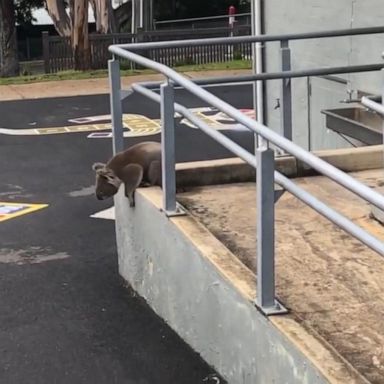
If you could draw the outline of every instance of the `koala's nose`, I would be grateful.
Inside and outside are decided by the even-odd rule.
[[[98,200],[103,200],[103,195],[100,193],[96,193],[96,196]]]

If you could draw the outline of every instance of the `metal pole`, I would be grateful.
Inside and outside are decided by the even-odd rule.
[[[176,212],[176,184],[175,161],[175,148],[174,115],[175,114],[174,107],[174,92],[173,83],[168,82],[161,85],[160,89],[161,95],[161,114],[162,128],[161,132],[162,154],[162,178],[163,200],[163,208],[167,215],[171,215]]]
[[[274,235],[274,155],[273,150],[262,147],[256,148],[257,178],[257,271],[257,304],[262,308],[269,308],[274,306],[275,300],[274,258],[274,250],[275,246]]]
[[[144,0],[140,0],[139,3],[139,27],[144,29]]]
[[[43,52],[44,68],[44,72],[46,73],[50,73],[50,64],[49,39],[49,35],[48,31],[43,31],[42,34]],[[1,61],[1,56],[0,58],[0,63]],[[2,51],[1,49],[0,52]]]
[[[384,69],[381,70],[382,86],[382,95],[381,102],[384,110]],[[384,116],[381,117],[383,118],[382,125],[383,141],[383,146],[384,144]],[[384,56],[384,53],[383,54]]]
[[[275,261],[274,254],[275,248],[274,225],[274,206],[275,202],[274,195],[274,151],[264,146],[256,148],[256,157],[257,169],[256,167],[257,181],[256,187],[257,193],[257,292],[256,305],[266,314],[282,313],[282,307],[275,301]]]
[[[262,81],[255,81],[253,84],[253,107],[256,115],[256,119],[259,123],[264,124],[264,102],[263,85]],[[261,0],[252,0],[251,5],[252,36],[260,36],[262,33],[262,19]],[[252,44],[252,64],[253,74],[255,75],[259,74],[263,72],[263,46],[261,42],[256,42],[258,43]],[[265,143],[263,137],[259,135],[255,135],[255,147],[264,145]]]
[[[114,59],[108,61],[109,78],[110,90],[110,102],[111,116],[112,132],[113,150],[113,154],[120,152],[124,149],[123,127],[122,118],[121,89],[120,70],[120,64],[118,60]]]
[[[291,79],[282,79],[281,92],[281,131],[284,137],[292,141],[292,100],[291,83]],[[280,52],[281,56],[281,69],[283,72],[291,70],[291,55],[288,40],[282,40]]]

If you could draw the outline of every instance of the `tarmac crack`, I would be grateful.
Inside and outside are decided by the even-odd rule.
[[[35,246],[24,249],[20,249],[0,248],[0,264],[14,264],[18,265],[33,264],[38,264],[46,262],[60,260],[65,259],[71,257],[65,252],[58,252],[54,253],[51,249]]]

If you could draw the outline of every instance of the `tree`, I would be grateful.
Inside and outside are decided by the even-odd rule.
[[[115,24],[115,28],[118,32],[122,30],[124,25],[130,23],[132,14],[132,5],[131,1],[127,1],[120,6],[114,10],[113,15]]]
[[[74,59],[75,69],[80,70],[89,69],[90,63],[89,38],[88,33],[88,8],[90,3],[94,12],[96,24],[96,31],[99,33],[109,33],[115,31],[115,20],[111,0],[69,0],[69,15],[67,12],[67,0],[46,0],[46,8],[53,22],[56,29],[60,36],[70,38]]]
[[[108,33],[117,31],[122,23],[126,22],[130,18],[131,8],[130,2],[126,2],[113,11],[111,0],[88,0],[92,7],[96,23],[96,33]],[[70,37],[72,33],[71,30],[74,25],[70,22],[74,16],[72,10],[74,10],[77,0],[46,0],[46,6],[48,13],[51,18],[57,32],[61,37]],[[69,3],[69,15],[66,10]]]
[[[88,0],[68,0],[68,4],[66,0],[46,0],[46,8],[48,13],[51,18],[56,30],[60,36],[68,38],[70,40],[74,62],[74,69],[81,70],[89,69],[90,63],[89,41],[88,30],[88,8],[89,4]],[[67,12],[67,6],[69,9],[69,15]]]
[[[3,77],[16,76],[19,72],[19,66],[17,54],[17,43],[15,21],[15,10],[13,0],[0,0],[0,76]]]
[[[14,0],[15,11],[16,23],[20,25],[31,24],[33,20],[34,21],[32,13],[33,10],[38,8],[42,8],[44,5],[44,0]]]
[[[101,0],[90,0],[94,13],[96,25],[96,31],[99,33],[111,33],[116,32],[116,25],[112,5],[111,1]]]
[[[0,77],[5,77],[18,75],[19,71],[18,52],[17,45],[16,26],[16,22],[20,25],[28,24],[32,22],[32,9],[43,6],[43,0],[0,0]]]
[[[65,1],[61,0],[46,0],[46,9],[48,13],[51,18],[57,32],[60,36],[65,37],[71,37],[71,21],[69,16],[66,11],[66,7],[67,5]]]
[[[88,0],[70,0],[70,10],[72,30],[71,31],[71,43],[74,61],[74,68],[77,70],[85,70],[90,68],[90,54],[88,30],[88,8],[89,4]]]

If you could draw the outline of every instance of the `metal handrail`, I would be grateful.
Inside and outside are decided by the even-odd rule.
[[[274,173],[275,182],[291,193],[312,208],[338,226],[352,235],[375,251],[384,256],[384,243],[368,233],[367,232],[344,216],[328,206],[297,185],[288,178],[276,170]],[[200,119],[185,107],[175,102],[175,111],[183,116],[194,124],[209,136],[256,169],[257,165],[255,156],[227,137],[220,132],[214,129]],[[139,84],[131,84],[133,90],[158,103],[161,103],[161,96],[156,93],[151,91]]]
[[[136,51],[150,49],[173,48],[189,46],[200,46],[218,44],[230,45],[238,43],[274,42],[279,41],[304,40],[308,39],[336,37],[351,36],[384,33],[384,26],[379,26],[375,27],[346,29],[323,31],[305,33],[289,34],[285,34],[250,36],[222,37],[216,38],[194,39],[156,42],[149,42],[137,44],[134,43],[120,44],[114,46],[127,49],[131,49]]]
[[[230,105],[206,90],[200,87],[174,70],[166,66],[132,52],[126,50],[118,46],[110,46],[109,49],[111,53],[133,61],[146,67],[161,73],[199,98],[223,112],[283,150],[301,160],[322,174],[333,180],[377,207],[384,210],[384,200],[383,196],[353,178],[345,173],[309,152],[260,123],[245,115]]]
[[[227,19],[231,16],[237,18],[235,17],[251,16],[251,13],[237,13],[239,14],[228,15],[228,14],[224,15],[203,17],[191,18],[179,19],[167,20],[155,21],[154,23],[155,25],[162,24],[170,24],[188,22],[201,21],[212,20],[223,19]]]
[[[285,97],[289,108],[283,108],[282,118],[285,138],[266,126],[245,115],[238,110],[169,67],[144,57],[131,51],[156,47],[172,47],[190,45],[207,45],[217,42],[229,44],[240,41],[281,41],[281,49],[283,62],[282,67],[285,73],[273,74],[282,78],[290,78],[299,73],[307,71],[306,77],[314,73],[329,74],[331,70],[346,71],[347,67],[339,67],[300,71],[290,71],[290,63],[289,40],[377,33],[384,33],[384,27],[377,27],[314,33],[217,39],[211,39],[184,41],[118,45],[108,47],[114,57],[109,63],[111,91],[111,104],[114,152],[123,148],[123,135],[121,102],[128,93],[120,90],[120,82],[119,65],[116,56],[130,60],[164,75],[169,80],[160,86],[160,96],[148,88],[149,83],[132,85],[132,89],[161,104],[162,136],[163,208],[168,215],[178,214],[176,203],[174,113],[178,112],[211,137],[255,168],[257,175],[257,296],[256,303],[265,314],[274,314],[286,311],[275,298],[274,267],[274,213],[273,182],[277,183],[319,213],[384,257],[384,242],[376,238],[347,218],[325,204],[274,169],[274,155],[272,150],[267,147],[265,141],[260,141],[256,151],[256,157],[218,131],[210,127],[185,107],[174,102],[174,86],[180,86],[233,119],[272,144],[307,164],[311,167],[380,209],[384,210],[384,197],[372,189],[287,139],[291,134],[290,87],[283,89],[283,106]],[[372,70],[383,69],[381,64],[359,66],[349,66],[357,70]],[[283,79],[283,86],[291,83]],[[256,76],[249,80],[255,81]]]
[[[373,99],[365,96],[361,98],[361,102],[363,105],[379,114],[383,117],[384,117],[384,108],[383,104],[378,103],[372,100]]]
[[[384,68],[384,63],[378,63],[374,64],[352,65],[346,66],[317,68],[313,69],[307,69],[292,71],[285,71],[246,75],[226,76],[225,81],[226,84],[251,82],[261,80],[288,79],[314,76],[325,76],[339,74],[368,72],[380,70]],[[208,77],[206,78],[191,79],[191,81],[198,85],[214,85],[223,83],[223,77]],[[158,88],[162,83],[162,81],[152,81],[150,82],[139,83],[149,89]]]

